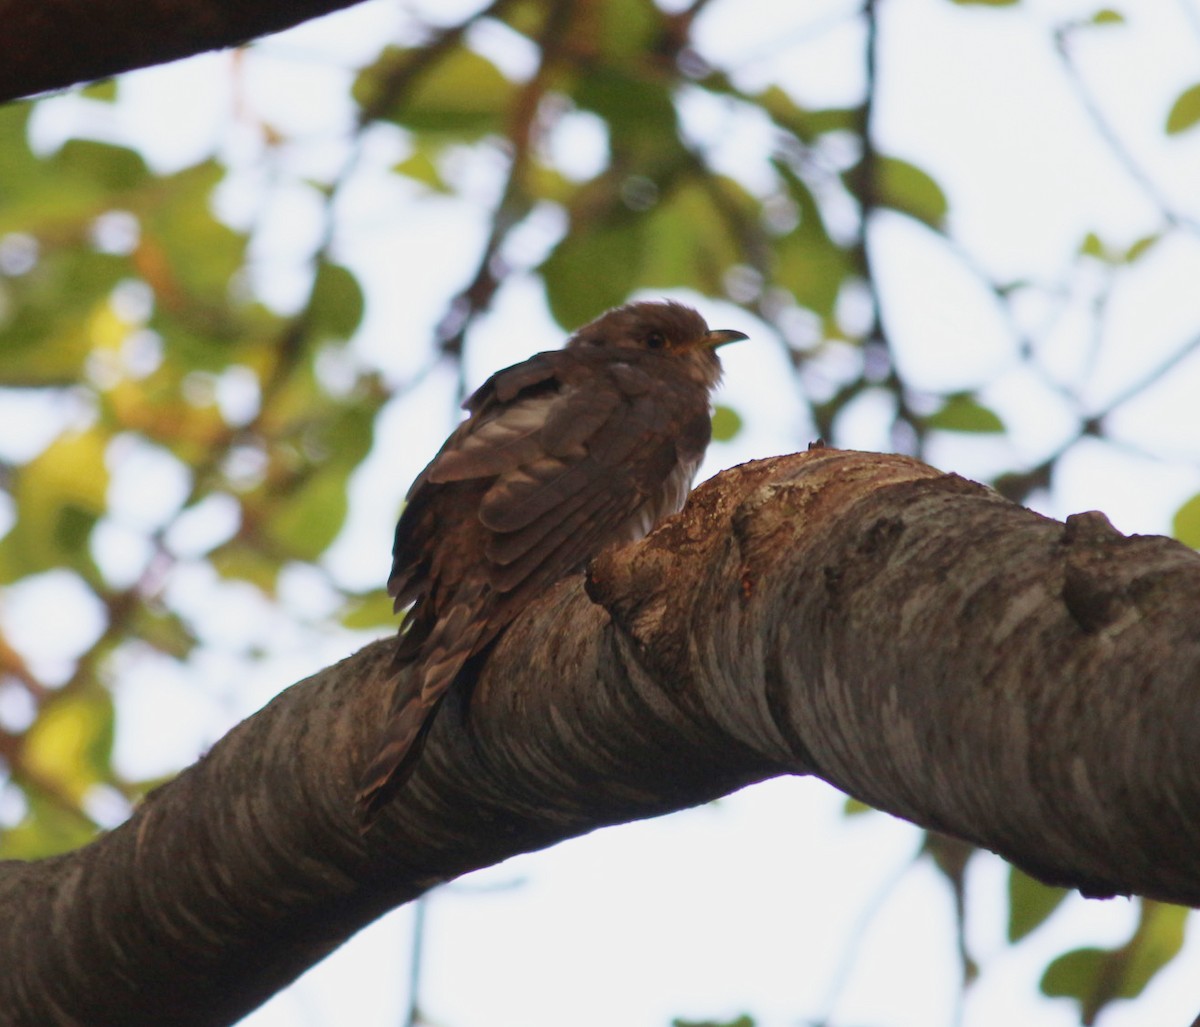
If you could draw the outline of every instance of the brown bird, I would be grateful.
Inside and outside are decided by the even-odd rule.
[[[697,311],[674,302],[640,302],[612,309],[571,336],[562,350],[541,353],[492,375],[463,405],[470,412],[411,486],[396,531],[388,589],[398,611],[411,604],[396,653],[399,665],[414,665],[417,686],[397,693],[378,752],[362,777],[357,803],[368,822],[412,773],[434,714],[467,661],[485,650],[532,600],[610,545],[643,537],[660,519],[681,509],[711,436],[709,399],[722,374],[715,347],[748,337],[732,329],[711,331]]]

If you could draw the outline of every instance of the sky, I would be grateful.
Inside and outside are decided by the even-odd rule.
[[[915,861],[920,832],[880,813],[845,818],[842,796],[815,779],[778,779],[693,811],[599,832],[464,878],[428,898],[422,998],[429,1022],[457,1027],[660,1027],[676,1016],[719,1019],[750,1013],[762,1027],[793,1025],[828,1015],[834,1024],[937,1027],[957,1016],[952,896],[927,862]],[[1181,234],[1116,283],[1086,271],[1064,282],[1062,272],[1087,230],[1125,247],[1154,228],[1161,213],[1088,120],[1054,47],[1053,27],[1093,13],[1095,4],[1026,0],[1019,9],[962,8],[944,0],[889,0],[880,4],[883,47],[875,128],[882,149],[925,166],[949,191],[953,240],[990,276],[1060,283],[1066,298],[1035,289],[1018,313],[1027,329],[1053,321],[1041,356],[1053,379],[1073,382],[1087,369],[1082,402],[1100,405],[1200,331],[1200,233]],[[327,175],[344,161],[351,72],[385,40],[410,33],[414,14],[451,19],[462,5],[371,2],[263,42],[239,60],[244,92],[232,91],[230,54],[210,55],[125,77],[116,114],[98,124],[93,106],[70,95],[43,105],[34,138],[49,148],[74,130],[136,142],[159,171],[183,166],[217,149],[234,169],[217,206],[233,224],[257,223],[255,285],[283,310],[304,297],[306,258],[320,232],[320,209],[310,189],[276,187],[261,171],[257,117],[297,136],[286,155],[293,171]],[[932,448],[935,465],[978,478],[1052,453],[1072,428],[1070,404],[1021,366],[992,294],[941,238],[899,218],[881,217],[873,232],[889,333],[906,376],[929,392],[979,387],[1012,430],[1003,440],[943,437]],[[312,633],[288,615],[319,616],[336,598],[322,581],[299,574],[278,611],[250,592],[220,592],[199,566],[174,586],[213,644],[192,669],[142,657],[120,674],[117,762],[132,778],[169,772],[296,679],[343,656],[362,641],[335,629]],[[422,348],[395,341],[430,337],[495,200],[494,160],[466,155],[455,171],[460,197],[431,200],[384,171],[405,153],[400,134],[379,133],[339,205],[335,253],[364,280],[370,303],[353,354],[400,384],[422,367]],[[1071,51],[1089,90],[1169,204],[1200,221],[1200,133],[1169,141],[1160,130],[1173,97],[1200,74],[1200,15],[1184,0],[1145,0],[1125,11],[1130,23],[1077,36]],[[1200,364],[1195,356],[1113,420],[1126,447],[1080,445],[1034,505],[1055,516],[1098,507],[1123,531],[1166,532],[1178,504],[1200,490],[1200,431],[1192,414]],[[862,89],[861,32],[846,2],[717,1],[697,24],[697,48],[748,88],[779,82],[810,105],[856,103]],[[969,871],[969,945],[985,969],[962,1010],[966,1027],[1075,1024],[1073,1005],[1038,998],[1037,979],[1050,958],[1079,944],[1119,944],[1132,928],[1132,904],[1071,899],[1050,922],[1015,949],[1004,942],[1003,862],[980,857]],[[384,412],[377,447],[353,481],[351,521],[325,562],[337,582],[360,589],[378,583],[403,492],[454,424],[455,376],[438,370]],[[405,1006],[414,910],[406,907],[382,919],[243,1022],[250,1027],[397,1024]],[[711,324],[749,331],[753,341],[726,349],[724,401],[742,413],[746,427],[733,441],[712,446],[702,476],[749,458],[803,448],[813,433],[785,364],[763,325],[732,305],[682,296],[699,304]],[[472,386],[496,368],[562,342],[534,278],[510,284],[472,334],[466,373]],[[1189,1023],[1200,1007],[1195,981],[1200,945],[1195,941],[1136,1004],[1105,1014],[1105,1026]],[[688,128],[734,173],[752,180],[770,133],[709,104],[687,107]],[[70,619],[83,641],[32,630],[62,594],[50,580],[9,599],[3,614],[7,633],[28,639],[45,666],[87,642],[87,609]],[[842,421],[847,445],[891,449],[884,398],[868,393]],[[131,512],[163,499],[163,477],[131,453],[112,495]],[[501,32],[474,41],[512,74],[527,74],[530,56]],[[1093,353],[1085,314],[1101,292],[1111,305],[1102,345]],[[220,509],[208,509],[180,531],[198,541],[222,529]],[[239,654],[248,635],[271,638],[269,658],[249,668]],[[29,408],[22,421],[51,433],[71,411]],[[589,127],[581,121],[565,149],[587,172]],[[36,443],[37,430],[0,431],[0,454]],[[549,223],[518,240],[532,258],[555,237]],[[835,351],[810,372],[812,389],[837,372]]]

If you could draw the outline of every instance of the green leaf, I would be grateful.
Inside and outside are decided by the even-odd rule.
[[[74,383],[83,375],[84,365],[96,342],[99,328],[106,318],[111,328],[110,294],[114,286],[130,273],[127,260],[77,246],[43,251],[37,262],[26,274],[4,281],[6,316],[0,316],[0,383],[22,386],[37,386]]]
[[[875,808],[853,797],[847,796],[843,805],[843,815],[848,816],[854,816],[866,813],[873,812]]]
[[[1005,430],[1002,420],[991,410],[983,406],[971,395],[964,393],[950,395],[941,409],[926,418],[926,424],[931,428],[949,431],[972,433],[1001,433]]]
[[[625,218],[599,219],[593,223],[576,225],[553,250],[541,267],[550,310],[560,325],[571,328],[584,324],[606,309],[621,304],[638,284],[644,252],[644,221]]]
[[[1134,263],[1153,247],[1161,238],[1160,233],[1153,233],[1142,237],[1137,240],[1129,247],[1124,256],[1124,261],[1131,264]]]
[[[792,292],[799,304],[814,312],[827,321],[833,318],[835,307],[844,284],[853,273],[852,263],[846,250],[836,244],[829,235],[815,199],[809,187],[786,162],[776,161],[774,167],[788,187],[789,195],[799,209],[800,221],[795,229],[771,241],[775,282]]]
[[[440,193],[448,193],[452,191],[442,176],[435,163],[429,147],[423,147],[415,150],[409,157],[393,166],[392,170],[426,186]]]
[[[530,197],[568,207],[579,194],[580,186],[555,168],[539,162],[531,162],[527,169],[527,188]]]
[[[74,692],[68,696],[59,696],[45,708],[26,734],[22,754],[24,762],[37,778],[54,782],[57,787],[76,801],[81,800],[91,786],[107,778],[114,734],[114,711],[111,695],[101,688],[93,687]]]
[[[328,548],[341,529],[348,509],[347,491],[349,475],[370,450],[374,424],[374,409],[366,406],[344,408],[336,417],[309,427],[308,433],[316,436],[304,440],[306,448],[324,449],[324,453],[313,457],[313,465],[285,492],[268,496],[270,510],[264,529],[282,559],[315,560]]]
[[[1015,867],[1010,867],[1008,885],[1009,914],[1008,923],[1008,940],[1014,943],[1021,940],[1048,919],[1068,895],[1067,890],[1044,884]]]
[[[1109,255],[1107,250],[1104,244],[1097,234],[1093,232],[1089,232],[1084,238],[1080,245],[1078,250],[1079,254],[1093,257],[1102,260],[1107,260]]]
[[[877,159],[877,187],[879,202],[909,216],[935,229],[940,230],[948,212],[948,201],[941,187],[928,173],[908,162],[897,158],[881,155]]]
[[[104,102],[111,102],[117,99],[117,78],[108,78],[92,82],[84,86],[80,91],[80,95],[93,100]]]
[[[212,447],[230,438],[230,429],[214,400],[203,402],[199,397],[183,400],[189,374],[208,382],[214,380],[189,369],[178,357],[178,353],[168,350],[167,359],[157,371],[141,381],[123,380],[102,395],[107,421],[139,433],[160,443],[185,464],[193,464],[212,452]]]
[[[672,1027],[755,1027],[756,1021],[748,1015],[743,1015],[731,1020],[708,1020],[696,1021],[677,1018],[672,1021]]]
[[[736,436],[743,426],[743,421],[738,412],[728,406],[717,405],[713,411],[712,422],[712,440],[721,442],[728,441]]]
[[[261,379],[268,379],[279,358],[282,340],[296,327],[294,321],[268,310],[260,304],[252,303],[238,309],[235,319],[227,297],[222,299],[221,306],[198,309],[194,306],[177,304],[179,297],[167,294],[157,303],[148,326],[160,333],[166,343],[164,377],[172,382],[174,388],[190,372],[201,371],[219,375],[233,364],[242,364],[259,373]]]
[[[205,325],[211,332],[213,319],[228,315],[230,279],[242,266],[248,238],[217,220],[211,207],[213,192],[225,175],[224,167],[210,159],[160,181],[159,187],[130,205],[142,218],[143,234],[138,256],[138,269],[168,308],[177,308],[183,303],[200,304],[205,309],[188,311],[188,320],[204,317]]]
[[[197,643],[197,639],[189,627],[179,615],[158,604],[140,604],[135,608],[132,636],[161,652],[181,660],[189,656]]]
[[[1098,948],[1081,948],[1066,953],[1053,960],[1044,972],[1040,982],[1040,989],[1046,996],[1076,998],[1082,1005],[1095,992],[1108,952]]]
[[[24,138],[25,121],[5,118],[0,133],[0,152],[4,152],[4,172],[0,186],[0,235],[16,230],[76,242],[83,234],[86,223],[103,212],[126,205],[127,198],[155,182],[140,154],[129,148],[89,140],[71,139],[53,155],[41,160],[31,153]]]
[[[95,570],[88,552],[88,544],[92,527],[106,508],[108,477],[104,458],[109,437],[98,429],[62,435],[17,473],[13,495],[16,502],[16,523],[0,543],[0,580],[8,580],[60,566],[70,566],[94,580]]]
[[[488,12],[495,18],[531,40],[540,40],[547,20],[552,14],[541,0],[516,0],[518,1],[497,5]]]
[[[1124,15],[1120,12],[1111,8],[1104,8],[1095,12],[1090,19],[1091,24],[1099,26],[1104,25],[1123,24],[1126,20]]]
[[[750,98],[781,127],[793,133],[803,141],[811,143],[824,133],[836,131],[853,131],[859,117],[858,108],[833,108],[810,110],[802,107],[781,87],[773,86]]]
[[[1138,925],[1128,943],[1113,949],[1083,948],[1074,950],[1056,958],[1046,969],[1041,982],[1042,992],[1050,996],[1074,998],[1080,1005],[1081,1020],[1093,1024],[1102,1009],[1116,999],[1130,999],[1138,997],[1156,974],[1176,956],[1182,947],[1188,909],[1141,898]]]
[[[1181,542],[1195,549],[1200,549],[1200,493],[1185,502],[1174,515],[1172,527],[1173,536]]]
[[[27,190],[36,184],[39,174],[44,173],[43,162],[36,157],[29,148],[27,131],[29,119],[35,105],[28,102],[15,102],[0,105],[0,153],[4,154],[4,174],[0,178],[0,234],[19,226],[9,221],[6,215],[6,207],[21,203]]]
[[[706,185],[690,179],[683,181],[645,215],[643,265],[638,284],[642,287],[659,289],[685,287],[710,295],[720,293],[729,264],[739,251],[739,242],[732,232],[725,211],[739,209],[746,218],[752,218],[753,202],[737,184],[722,178],[714,178]]]
[[[598,42],[602,53],[609,61],[618,62],[641,58],[662,31],[663,12],[648,0],[605,0],[604,4],[597,5],[592,16],[574,19],[574,26],[583,36],[582,43],[588,50]]]
[[[215,571],[223,578],[247,582],[255,586],[268,596],[274,595],[283,560],[267,552],[260,545],[252,545],[239,538],[235,538],[213,550],[209,556],[209,562]]]
[[[336,468],[329,468],[313,474],[281,504],[266,526],[267,533],[275,545],[282,548],[289,558],[310,561],[316,560],[332,542],[340,530],[347,512],[347,475]]]
[[[322,261],[319,265],[310,296],[309,305],[310,326],[317,335],[325,334],[344,339],[352,335],[360,323],[364,309],[364,299],[361,286],[353,274],[343,266]]]
[[[1200,121],[1200,82],[1187,88],[1177,97],[1167,117],[1165,128],[1167,135],[1175,135],[1183,132],[1193,127]]]
[[[82,139],[69,139],[49,162],[76,181],[87,181],[105,192],[120,192],[132,189],[146,182],[151,175],[143,158],[134,150],[111,144]]]
[[[925,832],[921,853],[930,857],[941,874],[957,886],[961,886],[967,865],[979,850],[970,843],[932,830]]]
[[[621,157],[621,162],[659,181],[668,170],[686,166],[690,158],[679,141],[676,107],[669,80],[647,77],[621,68],[601,66],[588,70],[580,79],[571,94],[577,105],[596,114],[605,121],[609,131],[611,151]]]
[[[348,604],[340,619],[343,626],[353,630],[370,630],[382,627],[396,627],[398,623],[397,615],[394,610],[392,597],[382,588],[357,597]]]
[[[402,50],[389,46],[374,64],[363,70],[353,88],[354,98],[368,110],[394,97],[395,101],[381,114],[415,132],[444,133],[472,138],[503,130],[505,113],[514,96],[515,86],[494,64],[479,54],[464,47],[455,48],[430,68],[420,67],[424,52],[418,49]]]
[[[74,850],[96,839],[96,826],[84,815],[64,807],[60,799],[50,799],[31,787],[26,787],[25,792],[29,813],[18,825],[0,832],[0,859],[31,860]]]
[[[1128,948],[1129,956],[1119,993],[1120,998],[1135,998],[1140,995],[1153,977],[1179,953],[1183,945],[1186,923],[1190,910],[1184,907],[1142,899],[1139,926]]]

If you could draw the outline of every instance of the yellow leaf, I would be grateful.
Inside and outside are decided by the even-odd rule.
[[[24,764],[39,778],[51,781],[77,801],[83,798],[89,788],[103,778],[111,749],[113,730],[113,713],[111,700],[107,693],[97,689],[58,699],[46,709],[26,734],[23,756]]]
[[[108,437],[96,428],[83,432],[62,435],[23,469],[18,480],[16,495],[20,514],[48,520],[56,515],[56,511],[66,505],[73,505],[97,516],[104,511],[108,481],[104,460]]]
[[[10,581],[54,567],[71,566],[91,579],[94,569],[87,549],[92,527],[105,510],[108,476],[104,460],[108,437],[106,432],[93,428],[84,432],[64,434],[17,472],[13,496],[16,501],[16,524],[0,542],[0,580]]]

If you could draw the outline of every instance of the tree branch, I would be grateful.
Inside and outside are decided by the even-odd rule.
[[[104,0],[0,0],[0,22],[4,27],[4,60],[0,64],[0,102],[198,54],[206,51],[239,45],[259,36],[284,30],[307,20],[350,6],[359,0]]]
[[[1164,537],[1123,537],[1095,512],[1056,522],[1009,503],[991,490],[902,457],[821,450],[736,467],[698,489],[685,511],[640,543],[602,554],[583,577],[562,581],[511,627],[483,668],[473,694],[442,710],[415,776],[364,838],[354,818],[353,792],[395,687],[411,687],[391,669],[392,640],[380,641],[288,690],[141,806],[127,824],[75,853],[31,864],[1,863],[0,1004],[12,1024],[212,1024],[239,1018],[380,913],[464,872],[604,826],[691,806],[777,773],[813,773],[884,810],[994,850],[1045,879],[1095,895],[1134,893],[1200,905],[1196,684],[1200,677],[1200,555]]]

